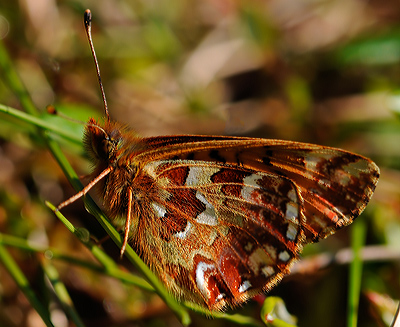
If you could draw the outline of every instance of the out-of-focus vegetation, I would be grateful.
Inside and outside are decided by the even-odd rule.
[[[213,1],[74,1],[0,0],[0,38],[44,121],[79,138],[83,127],[62,118],[49,116],[44,109],[50,104],[67,116],[84,121],[91,116],[102,117],[102,102],[82,22],[84,9],[91,8],[93,15],[93,36],[111,114],[114,119],[126,122],[144,136],[167,134],[224,134],[286,139],[340,147],[372,158],[381,167],[381,178],[372,201],[360,218],[367,226],[364,269],[362,274],[359,310],[359,326],[388,326],[393,318],[400,293],[400,121],[400,3],[392,1],[329,0]],[[15,243],[5,248],[24,274],[44,307],[50,310],[53,322],[58,326],[72,326],[51,289],[49,278],[53,267],[65,286],[82,321],[87,326],[179,326],[176,317],[158,296],[87,268],[81,262],[73,263],[71,257],[94,263],[93,257],[44,204],[46,200],[56,204],[75,194],[35,128],[7,114],[0,113],[0,233],[17,239],[0,238],[1,244]],[[303,264],[270,293],[283,299],[289,313],[297,317],[298,326],[345,326],[347,318],[348,264],[351,260],[345,250],[334,265],[321,268],[317,258],[349,247],[350,232],[349,227],[326,240],[305,248]],[[4,267],[0,264],[0,326],[43,326],[43,322]],[[92,215],[87,214],[80,200],[64,209],[63,214],[77,226],[86,227],[98,240],[105,235]],[[82,177],[89,172],[90,164],[82,155],[82,146],[52,134]],[[20,97],[15,95],[0,70],[0,104],[23,110]],[[258,320],[263,298],[258,297],[235,312]],[[194,325],[224,326],[228,322],[218,319],[207,321],[200,314],[190,314]],[[119,265],[128,263],[119,259],[117,247],[109,240],[101,244]],[[40,249],[50,247],[69,258],[49,258],[50,252],[41,253]],[[23,246],[17,242],[29,241]]]

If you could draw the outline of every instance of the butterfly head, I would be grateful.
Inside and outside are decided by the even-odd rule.
[[[121,132],[121,127],[119,123],[108,120],[102,125],[93,118],[90,118],[86,126],[84,134],[84,142],[86,151],[92,159],[98,162],[102,162],[107,166],[113,163],[116,159],[123,140]]]

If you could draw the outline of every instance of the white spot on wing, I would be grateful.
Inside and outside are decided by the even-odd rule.
[[[254,187],[246,186],[242,186],[241,193],[242,198],[250,202],[252,202],[253,201],[251,197],[252,192],[254,191]]]
[[[296,202],[298,201],[298,197],[296,192],[294,188],[292,189],[288,192],[288,197],[292,202]]]
[[[288,202],[286,205],[286,209],[285,218],[288,220],[293,221],[297,221],[297,220],[299,213],[298,206],[296,203]]]
[[[271,261],[276,261],[277,257],[277,252],[276,248],[270,245],[266,244],[264,244],[263,247],[268,254],[269,258],[271,258]]]
[[[157,177],[158,175],[158,173],[157,172],[160,165],[164,164],[164,161],[154,161],[147,163],[144,168],[145,168],[147,174],[148,174],[153,177]]]
[[[266,251],[261,248],[257,248],[256,250],[252,252],[249,256],[248,264],[250,269],[252,270],[255,275],[259,274],[260,267],[265,265],[266,264],[271,263],[272,260],[266,252]]]
[[[242,188],[241,192],[241,196],[246,200],[252,202],[251,194],[254,190],[256,188],[260,188],[260,185],[256,182],[262,178],[262,175],[252,174],[243,179],[244,186]]]
[[[329,161],[335,155],[331,153],[316,153],[310,152],[309,155],[305,155],[305,165],[306,169],[312,171],[316,171],[318,166],[326,161]]]
[[[198,288],[203,295],[207,298],[211,297],[210,296],[207,288],[208,286],[205,279],[205,272],[208,270],[214,269],[215,267],[214,265],[205,263],[203,262],[199,262],[196,269],[196,283]]]
[[[199,223],[212,226],[216,226],[218,223],[214,207],[209,203],[205,197],[201,192],[197,191],[196,194],[196,198],[202,202],[206,207],[206,209],[196,217],[196,221]]]
[[[239,288],[239,292],[242,293],[248,290],[252,285],[250,281],[246,280],[245,280]]]
[[[340,172],[336,172],[338,173],[335,173],[335,180],[338,180],[341,185],[344,186],[348,186],[352,180],[351,180],[350,176],[349,176],[345,174],[340,174]],[[337,176],[340,175],[339,177]]]
[[[152,202],[151,204],[157,217],[161,218],[164,217],[164,216],[166,212],[166,208],[162,205],[156,202]]]
[[[262,178],[262,176],[257,174],[251,174],[243,179],[243,183],[246,185],[251,186],[258,188],[260,187],[258,183],[256,182]]]
[[[275,272],[274,268],[271,266],[263,266],[261,270],[263,275],[266,277],[268,277],[272,276]]]
[[[294,241],[296,237],[298,232],[297,227],[297,226],[291,223],[288,226],[288,228],[286,234],[287,239]]]
[[[208,167],[205,169],[206,168],[199,166],[201,167],[190,167],[188,175],[186,179],[186,185],[189,186],[196,186],[208,184],[210,183],[210,177],[219,171],[220,171],[220,168],[212,168]]]
[[[185,239],[188,235],[189,234],[192,227],[192,223],[191,225],[190,221],[187,221],[187,224],[184,231],[175,233],[174,236],[179,238],[181,239]]]
[[[321,179],[323,178],[319,179],[318,180],[318,184],[323,187],[325,188],[329,188],[331,186],[331,182],[329,180],[325,179]]]
[[[253,247],[253,243],[249,242],[244,246],[244,249],[248,252],[250,252],[251,251]]]
[[[286,262],[290,259],[290,256],[288,252],[287,251],[283,251],[279,253],[279,256],[278,256],[281,261]]]
[[[217,295],[219,296],[216,297],[216,301],[217,299],[218,301],[225,297],[227,295],[225,293],[221,293]]]

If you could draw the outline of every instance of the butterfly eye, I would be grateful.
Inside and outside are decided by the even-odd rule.
[[[110,138],[112,139],[106,139],[102,141],[102,149],[104,152],[105,156],[109,158],[110,159],[111,159],[116,156],[115,155],[116,150],[118,150],[118,146],[120,143],[119,139],[114,139]]]
[[[101,148],[103,153],[105,154],[109,154],[110,153],[111,143],[109,140],[105,139],[104,139],[101,144]]]

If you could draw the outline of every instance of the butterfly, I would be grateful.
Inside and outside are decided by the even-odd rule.
[[[117,221],[124,220],[124,238],[121,255],[129,243],[177,298],[198,303],[212,310],[221,310],[228,306],[237,306],[259,293],[270,290],[288,273],[305,244],[319,241],[348,225],[363,211],[372,196],[379,178],[379,169],[374,162],[357,154],[334,148],[290,141],[224,136],[177,135],[142,138],[126,125],[110,119],[105,101],[105,121],[89,120],[85,126],[84,145],[94,167],[90,183],[80,192],[58,206],[58,210],[83,196],[92,188],[97,189],[110,218]],[[98,74],[99,70],[90,35],[90,10],[85,12],[85,24]]]

